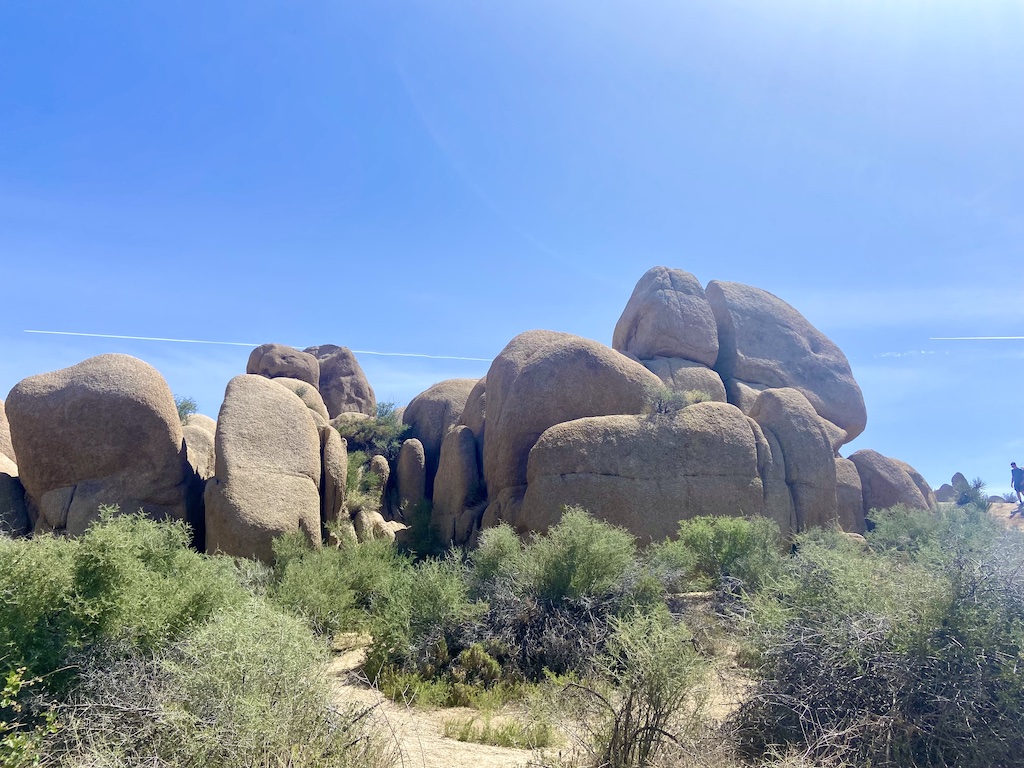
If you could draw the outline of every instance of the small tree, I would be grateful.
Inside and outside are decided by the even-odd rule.
[[[197,413],[198,409],[196,401],[190,397],[175,395],[174,399],[177,409],[179,420],[183,426],[187,424],[191,416]]]

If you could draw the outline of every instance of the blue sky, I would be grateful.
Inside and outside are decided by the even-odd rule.
[[[935,486],[958,470],[1008,491],[1008,462],[1024,460],[1024,419],[1019,402],[1024,373],[1024,341],[938,342],[932,336],[1024,335],[1024,5],[1017,1],[921,0],[678,0],[655,2],[216,2],[0,2],[0,397],[22,378],[109,351],[132,353],[161,369],[176,393],[190,395],[215,417],[226,381],[244,369],[248,348],[34,335],[28,329],[298,345],[336,343],[363,350],[491,358],[517,333],[537,327],[565,331],[607,342],[638,277],[657,263],[768,289],[795,306],[845,350],[868,403],[869,429],[850,449],[868,446],[915,464]],[[404,402],[440,378],[482,376],[487,362],[360,356],[379,398]]]

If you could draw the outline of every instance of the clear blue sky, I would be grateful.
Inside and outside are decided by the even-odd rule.
[[[178,394],[191,395],[215,417],[227,379],[244,370],[248,348],[29,335],[27,329],[306,345],[336,342],[356,349],[491,358],[517,333],[537,327],[565,331],[607,342],[638,277],[656,264],[760,286],[792,303],[845,350],[866,397],[870,425],[857,443],[912,462],[936,486],[958,470],[1008,491],[1008,462],[1024,460],[1024,341],[936,342],[934,336],[1024,335],[1024,6],[1019,1],[931,0],[662,0],[658,2],[216,2],[0,2],[0,398],[21,378],[110,351],[128,352],[155,364]],[[361,360],[380,398],[403,402],[441,378],[480,376],[488,363],[362,356]]]

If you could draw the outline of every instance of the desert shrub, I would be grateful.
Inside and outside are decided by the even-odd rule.
[[[883,524],[881,542],[896,542],[892,547],[869,551],[825,534],[798,540],[798,550],[781,582],[752,599],[752,614],[763,651],[760,683],[737,717],[742,745],[754,755],[792,744],[818,758],[838,757],[863,766],[981,766],[1014,764],[1024,746],[1024,727],[1016,714],[1024,697],[1024,673],[1020,661],[1024,640],[1024,593],[1017,576],[1024,564],[1024,545],[1014,532],[999,534],[982,547],[979,539],[963,536],[959,525],[944,521],[936,530],[916,516],[897,509]],[[921,530],[923,539],[935,538],[944,557],[931,557],[933,547],[907,543],[907,530]],[[969,518],[961,511],[953,523]]]
[[[471,567],[468,574],[475,592],[484,593],[497,581],[511,582],[523,572],[523,546],[520,538],[506,522],[498,526],[484,530],[480,535],[477,548],[470,553],[469,558]]]
[[[440,556],[444,553],[446,543],[432,523],[432,504],[430,500],[424,499],[410,509],[403,509],[403,518],[409,529],[406,533],[401,548],[419,558]]]
[[[77,540],[44,536],[0,542],[0,650],[12,668],[24,667],[29,677],[44,677],[47,688],[53,689],[69,681],[75,672],[66,665],[68,654],[101,642],[149,651],[173,641],[220,610],[248,599],[230,558],[206,558],[188,548],[191,533],[182,522],[155,522],[140,515],[117,516],[115,508],[107,508],[99,521]]]
[[[387,764],[386,755],[360,724],[360,713],[332,708],[325,669],[327,659],[325,649],[300,622],[256,600],[246,606],[222,612],[176,644],[154,655],[114,653],[111,657],[96,653],[82,660],[81,684],[73,696],[56,707],[63,726],[49,749],[54,762],[62,764],[174,765],[189,768],[204,766],[358,766]]]
[[[708,391],[696,389],[681,391],[668,387],[651,387],[647,392],[647,402],[645,413],[652,416],[671,415],[688,406],[698,403],[712,401],[713,397]]]
[[[972,506],[982,510],[987,510],[990,505],[985,482],[979,477],[970,481],[968,485],[961,487],[957,489],[957,497],[955,501],[956,506],[963,507]]]
[[[367,629],[370,623],[370,611],[382,595],[389,594],[395,581],[406,582],[411,566],[408,559],[396,551],[390,542],[377,540],[335,548],[313,549],[302,534],[289,534],[274,540],[273,547],[277,579],[271,591],[274,601],[306,620],[315,633],[331,635],[344,630]]]
[[[184,426],[188,424],[190,417],[198,412],[198,407],[197,403],[193,398],[184,396],[175,396],[174,398],[180,423]]]
[[[350,452],[364,452],[367,456],[382,455],[390,462],[395,462],[404,437],[409,429],[408,425],[401,423],[397,417],[395,404],[390,402],[378,403],[375,416],[368,418],[341,424],[338,428],[339,434],[346,439]]]
[[[55,715],[48,708],[35,715],[27,701],[30,690],[39,683],[39,679],[26,679],[25,668],[7,669],[0,690],[0,764],[8,768],[33,768],[41,764],[42,752],[46,738],[56,732],[57,728]]]
[[[648,562],[668,579],[669,584],[677,589],[684,588],[710,589],[719,588],[725,578],[739,580],[747,590],[756,589],[779,573],[783,560],[781,553],[781,538],[777,524],[767,518],[745,518],[710,516],[702,516],[679,522],[678,538],[650,547],[646,556]]]
[[[913,560],[944,560],[958,552],[987,550],[1000,535],[1001,527],[987,514],[986,509],[973,504],[960,507],[943,505],[937,510],[921,510],[899,505],[883,510],[872,510],[870,517],[873,524],[866,537],[873,550],[893,555],[897,554]]]
[[[616,768],[650,765],[667,742],[680,743],[699,720],[704,697],[699,688],[708,666],[694,650],[693,639],[687,628],[663,611],[635,615],[627,619],[613,619],[614,631],[600,660],[600,678],[611,687],[602,689],[599,684],[571,685],[568,689],[591,739],[590,748],[594,764]]]

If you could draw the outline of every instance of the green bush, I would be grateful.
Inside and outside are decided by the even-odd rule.
[[[180,423],[184,426],[188,424],[190,417],[198,412],[198,406],[196,402],[193,398],[184,396],[175,396],[174,398]]]
[[[44,677],[48,689],[59,687],[73,678],[73,670],[65,668],[68,655],[97,643],[109,643],[148,651],[172,642],[220,610],[249,599],[230,558],[207,558],[189,549],[190,531],[182,522],[156,522],[139,515],[117,516],[115,508],[107,508],[99,521],[77,540],[44,536],[0,542],[0,651],[11,668],[25,667],[29,677]]]
[[[750,518],[701,516],[679,522],[678,538],[650,547],[646,555],[649,563],[658,571],[664,574],[670,585],[676,588],[714,589],[722,585],[724,578],[738,579],[747,590],[754,590],[778,574],[782,563],[780,532],[775,522],[765,518]]]
[[[398,420],[394,402],[378,403],[375,416],[341,424],[338,428],[339,434],[346,439],[350,452],[364,452],[367,456],[382,455],[393,463],[397,458],[404,436],[410,428]]]
[[[947,560],[952,553],[965,550],[985,550],[1001,535],[1001,527],[987,513],[986,509],[972,503],[961,507],[942,505],[936,511],[913,509],[900,504],[886,510],[871,510],[872,529],[865,535],[872,549],[892,555],[898,554],[912,560],[928,559],[938,561]]]
[[[507,523],[503,523],[498,526],[481,531],[477,548],[470,553],[469,558],[471,566],[469,575],[475,593],[483,593],[498,580],[509,582],[517,579],[524,569],[522,543],[519,537]]]

